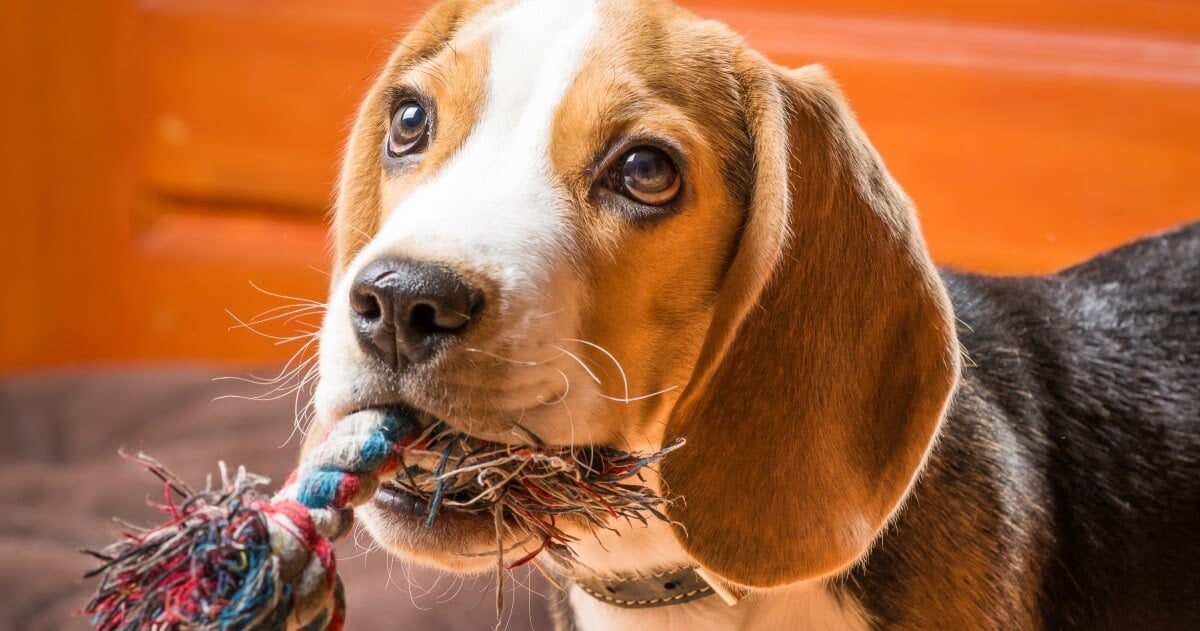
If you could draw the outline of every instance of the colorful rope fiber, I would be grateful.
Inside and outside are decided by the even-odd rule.
[[[86,576],[100,578],[95,594],[83,609],[97,630],[152,629],[280,629],[315,631],[343,629],[345,602],[332,542],[348,533],[353,522],[353,507],[372,498],[381,483],[390,483],[429,500],[429,525],[443,506],[472,511],[499,511],[519,529],[541,539],[541,547],[507,567],[523,564],[545,549],[569,561],[572,538],[555,524],[561,515],[575,515],[592,528],[608,527],[611,518],[647,520],[646,514],[665,519],[658,507],[665,501],[645,486],[627,481],[683,443],[646,456],[599,448],[547,449],[501,445],[462,435],[443,425],[421,428],[413,415],[403,409],[361,411],[336,424],[322,444],[307,455],[279,492],[269,498],[256,490],[265,480],[240,468],[231,479],[222,466],[222,489],[194,490],[149,456],[130,457],[164,481],[166,524],[149,530],[129,526],[119,541],[93,554],[103,563]]]

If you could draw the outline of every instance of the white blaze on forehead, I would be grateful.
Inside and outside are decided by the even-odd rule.
[[[505,357],[543,359],[553,345],[577,336],[585,293],[570,261],[574,244],[570,218],[575,209],[557,184],[550,157],[554,119],[600,26],[595,0],[521,0],[463,25],[449,48],[487,46],[486,96],[478,116],[446,116],[446,120],[473,120],[461,147],[426,180],[403,192],[403,199],[390,209],[380,230],[355,258],[332,293],[321,340],[321,375],[316,396],[319,417],[330,423],[340,407],[358,406],[369,376],[349,316],[350,287],[360,270],[376,258],[395,256],[451,265],[469,276],[486,278],[485,316],[497,325],[494,333],[475,342],[488,351]],[[490,411],[536,410],[546,416],[561,409],[542,404],[554,394],[548,390],[534,398],[528,389],[503,389],[503,383],[489,383],[490,394],[464,397],[467,402],[485,400]],[[522,382],[556,385],[579,369],[542,364],[521,370]],[[569,389],[572,400],[587,398],[594,384],[578,375]],[[594,401],[573,403],[570,410],[581,419]],[[572,439],[543,428],[546,439],[564,441]],[[434,104],[449,112],[463,104],[450,102]],[[445,77],[447,81],[476,80],[466,75]],[[439,142],[436,116],[433,143]]]
[[[364,254],[367,259],[386,251],[401,253],[417,246],[419,256],[444,252],[492,275],[509,290],[524,285],[545,286],[569,243],[565,220],[569,207],[555,187],[549,156],[554,116],[579,69],[599,23],[594,0],[521,0],[477,29],[471,26],[470,37],[482,37],[489,47],[488,85],[482,113],[459,151],[431,179],[421,185],[391,212],[378,236]]]

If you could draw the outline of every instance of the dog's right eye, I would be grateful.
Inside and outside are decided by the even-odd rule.
[[[620,160],[620,184],[625,194],[638,202],[651,206],[662,206],[672,201],[679,192],[681,185],[678,170],[669,156],[661,150],[651,147],[638,147],[628,153]]]
[[[414,152],[424,148],[428,137],[429,117],[424,107],[416,101],[406,101],[397,108],[393,115],[387,141],[387,152],[390,157],[400,157]]]

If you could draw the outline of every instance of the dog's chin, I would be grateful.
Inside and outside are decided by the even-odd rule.
[[[531,555],[543,545],[539,536],[516,531],[517,525],[508,519],[502,525],[502,533],[498,539],[494,516],[490,511],[470,512],[443,506],[427,527],[428,501],[388,484],[380,488],[374,499],[356,510],[359,521],[376,542],[396,556],[422,565],[463,574],[478,573],[495,570],[497,563],[497,554],[502,544],[504,564],[508,564]],[[577,524],[570,518],[559,520],[558,527],[572,534]]]
[[[428,501],[386,485],[380,489],[373,501],[361,506],[356,512],[365,528],[374,539],[391,553],[420,564],[461,573],[482,572],[496,567],[497,535],[493,516],[488,512],[471,513],[448,507],[442,507],[432,522],[427,527]],[[517,559],[526,553],[521,541],[511,535],[504,535],[505,558]]]

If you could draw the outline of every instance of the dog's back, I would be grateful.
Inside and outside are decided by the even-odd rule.
[[[1054,275],[1021,279],[944,273],[960,323],[959,336],[968,357],[960,386],[925,473],[905,508],[865,562],[846,583],[881,622],[910,623],[976,619],[982,613],[1000,628],[1200,628],[1200,346],[1200,222],[1131,244]],[[944,612],[907,612],[904,603],[924,601],[896,594],[898,590],[945,590]],[[931,534],[959,542],[924,541]]]

